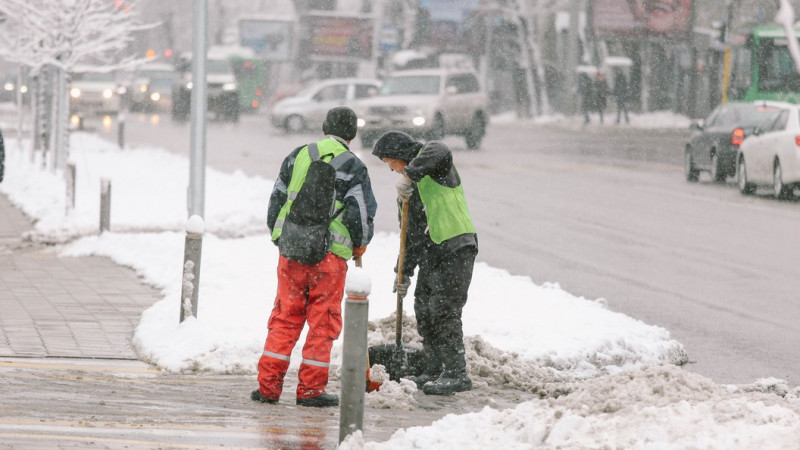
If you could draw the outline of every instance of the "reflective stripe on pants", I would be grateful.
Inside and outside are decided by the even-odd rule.
[[[268,325],[269,331],[264,347],[264,352],[258,363],[258,378],[261,394],[268,398],[280,398],[283,386],[283,380],[289,365],[289,360],[280,357],[290,355],[307,320],[309,329],[302,352],[302,360],[298,375],[297,398],[315,397],[323,393],[328,381],[328,368],[333,341],[339,336],[342,327],[341,306],[347,269],[347,261],[329,252],[322,261],[315,265],[305,265],[280,256],[278,267],[278,291]]]

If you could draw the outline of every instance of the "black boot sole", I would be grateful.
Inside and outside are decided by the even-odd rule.
[[[276,404],[280,401],[277,399],[271,399],[264,397],[261,395],[259,390],[255,390],[251,392],[251,400],[256,401],[263,403],[274,404]]]

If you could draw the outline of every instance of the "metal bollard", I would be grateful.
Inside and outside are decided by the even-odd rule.
[[[201,254],[202,252],[202,242],[204,230],[204,224],[203,220],[200,216],[194,215],[188,219],[186,226],[186,231],[182,280],[180,318],[179,322],[183,322],[187,317],[197,317],[199,286]]]
[[[107,179],[101,179],[100,208],[100,233],[110,230],[110,221],[111,199],[111,182]]]
[[[125,114],[118,114],[117,121],[118,119],[117,136],[117,142],[120,149],[124,149],[125,139],[125,124],[126,118]]]
[[[366,378],[365,370],[367,354],[368,298],[371,288],[371,282],[367,273],[360,267],[349,268],[345,290],[347,297],[345,303],[341,392],[339,441],[340,443],[349,435],[363,428]]]
[[[66,170],[66,212],[68,213],[75,208],[75,198],[76,190],[75,192],[76,178],[76,167],[74,163],[71,162],[67,164]]]

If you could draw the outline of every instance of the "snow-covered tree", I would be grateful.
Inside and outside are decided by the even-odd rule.
[[[69,98],[66,94],[69,77],[77,68],[87,64],[93,65],[99,71],[111,71],[145,62],[126,51],[133,38],[133,32],[151,27],[138,23],[137,0],[0,0],[0,13],[6,17],[4,26],[0,27],[0,55],[7,60],[29,67],[36,74],[45,66],[55,69],[57,80],[52,105],[54,130],[49,131],[55,138],[53,143],[56,151],[54,164],[56,169],[64,169],[68,155],[67,116]]]
[[[133,55],[126,54],[126,50],[133,39],[133,32],[153,26],[138,24],[137,0],[0,0],[0,12],[6,16],[6,26],[0,29],[0,55],[11,61],[35,68],[50,65],[71,73],[77,64],[99,64],[110,70],[133,65],[139,62]]]

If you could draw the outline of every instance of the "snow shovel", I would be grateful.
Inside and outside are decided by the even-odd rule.
[[[403,310],[403,296],[398,292],[397,297],[396,326],[396,341],[394,345],[387,344],[371,347],[370,352],[375,363],[384,365],[391,380],[396,381],[403,377],[419,375],[423,369],[419,363],[423,357],[420,349],[404,348],[402,342]],[[406,198],[402,206],[400,244],[397,272],[397,284],[400,285],[403,281],[409,210],[409,202]]]
[[[379,381],[375,381],[371,380],[370,375],[370,369],[371,369],[369,353],[369,348],[366,357],[366,392],[371,392],[379,390],[379,389],[382,384],[383,383]],[[355,266],[361,268],[362,266],[362,259],[360,256],[355,258]]]

